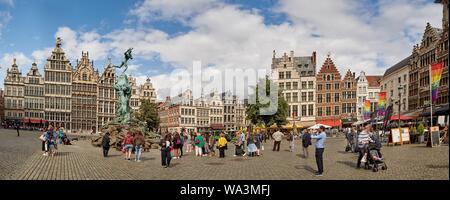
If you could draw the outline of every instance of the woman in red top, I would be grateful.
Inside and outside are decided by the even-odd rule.
[[[133,147],[133,137],[131,132],[128,132],[124,139],[123,138],[123,143],[122,143],[125,153],[125,160],[131,160],[131,155]]]

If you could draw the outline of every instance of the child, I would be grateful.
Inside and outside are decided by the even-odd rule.
[[[167,140],[162,140],[161,143],[161,157],[162,165],[165,169],[166,168],[170,167],[171,155],[171,151],[170,142],[166,141]]]

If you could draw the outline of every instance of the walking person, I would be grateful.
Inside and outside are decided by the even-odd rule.
[[[311,137],[311,130],[304,130],[302,136],[302,147],[304,158],[308,158],[309,157],[309,153],[308,148],[311,144],[312,146]]]
[[[359,154],[356,168],[359,169],[362,161],[364,164],[367,160],[367,154],[368,146],[369,142],[374,141],[370,138],[370,134],[371,125],[369,124],[367,125],[366,125],[364,129],[358,136],[358,142]]]
[[[59,130],[59,144],[63,144],[64,142],[64,140],[66,136],[64,132],[64,128],[62,127],[60,127]]]
[[[248,150],[248,154],[250,157],[254,157],[256,155],[257,149],[257,148],[255,144],[255,135],[250,133],[249,132],[247,140],[248,146],[247,144]]]
[[[283,133],[279,131],[279,129],[277,129],[277,130],[274,134],[273,132],[272,138],[273,136],[274,142],[273,151],[279,151],[281,142],[284,135]]]
[[[258,132],[256,135],[255,140],[255,144],[257,149],[256,151],[256,155],[258,156],[262,155],[260,153],[261,148],[263,144],[262,145],[263,140],[262,137],[263,137],[261,132]]]
[[[218,142],[219,154],[219,158],[225,158],[225,151],[227,148],[227,141],[223,132],[222,134],[221,132],[220,137]]]
[[[180,149],[182,145],[181,138],[179,133],[175,133],[175,134],[172,141],[174,151],[174,155],[173,159],[177,159],[180,158]]]
[[[108,154],[110,147],[110,133],[108,132],[106,132],[103,137],[102,140],[102,146],[103,152],[103,156],[106,157],[108,156]]]
[[[46,156],[48,155],[48,147],[46,141],[46,135],[48,130],[45,126],[43,129],[43,131],[40,137],[39,137],[42,142],[42,151],[44,152],[43,155]]]
[[[312,140],[313,139],[316,139],[315,148],[316,146],[315,152],[316,162],[318,169],[316,176],[323,176],[323,154],[325,146],[324,147],[325,143],[327,137],[325,131],[324,133],[325,128],[322,126],[320,126],[318,134],[311,135]]]
[[[162,165],[165,169],[166,168],[170,167],[171,156],[170,151],[171,151],[170,146],[170,136],[167,134],[163,140],[161,142],[161,159]]]
[[[289,151],[292,152],[294,151],[294,136],[292,132],[289,132],[287,138],[288,143],[289,141]]]
[[[204,136],[203,141],[204,139],[204,145],[203,150],[202,154],[203,152],[203,156],[208,156],[209,152],[209,141],[210,133],[205,133]]]
[[[143,147],[145,143],[145,139],[143,135],[140,131],[138,131],[133,139],[133,143],[135,150],[135,161],[137,162],[141,162],[141,156]]]
[[[234,156],[240,156],[244,154],[242,147],[242,141],[240,135],[240,133],[238,132],[236,132],[236,136],[237,140],[235,142],[235,152]]]
[[[214,157],[215,155],[215,151],[214,147],[216,143],[216,141],[214,137],[214,135],[211,135],[209,138],[208,142],[209,148],[209,152],[210,150],[209,155],[210,157]]]
[[[179,155],[180,158],[183,157],[183,150],[185,141],[185,137],[183,133],[180,133],[181,144],[180,147],[180,157]]]
[[[184,143],[185,145],[184,146],[186,147],[186,151],[185,152],[187,153],[192,152],[192,141],[191,134],[186,132],[184,134],[185,137],[183,138],[185,138]]]
[[[128,132],[125,137],[123,141],[122,147],[123,146],[125,153],[124,151],[125,155],[125,160],[131,160],[131,155],[133,147],[133,137],[131,132]]]
[[[202,156],[202,148],[204,145],[203,137],[202,137],[200,133],[197,133],[197,135],[194,140],[195,151],[195,155],[198,156]]]
[[[20,133],[19,132],[20,126],[19,122],[16,122],[16,126],[15,127],[17,132],[17,136],[20,137]]]

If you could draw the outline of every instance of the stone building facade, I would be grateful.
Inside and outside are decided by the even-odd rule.
[[[356,108],[357,100],[357,82],[355,74],[348,70],[345,75],[341,82],[340,87],[341,95],[339,96],[338,97],[335,93],[334,101],[337,102],[341,101],[341,117],[342,125],[345,126],[350,126],[353,122],[357,121],[357,112]]]
[[[24,83],[24,79],[18,65],[16,63],[16,59],[14,59],[11,68],[7,68],[6,76],[4,82],[5,92],[4,96],[5,108],[4,106],[5,119],[9,124],[16,123],[17,121],[21,121],[25,114],[24,109],[24,91],[25,87]]]
[[[40,127],[45,122],[44,117],[45,116],[44,109],[44,105],[45,100],[44,91],[45,86],[44,83],[44,77],[40,74],[36,63],[33,63],[31,67],[24,80],[24,84],[25,88],[24,93],[24,98],[25,104],[24,102],[25,114],[23,120],[24,123],[28,124],[28,126],[36,127]]]
[[[401,113],[408,112],[408,94],[410,90],[408,90],[410,84],[409,81],[408,76],[410,73],[410,57],[407,57],[398,63],[387,69],[380,81],[380,92],[386,92],[386,106],[394,105],[393,115],[398,115],[398,104],[399,98],[401,95]],[[403,89],[399,92],[400,85]]]
[[[0,89],[0,122],[4,123],[3,122],[5,118],[4,111],[4,105],[5,107],[4,100],[4,91],[1,87]]]
[[[57,37],[56,45],[50,56],[48,57],[47,62],[44,67],[45,87],[44,93],[45,99],[45,119],[54,126],[59,127],[64,127],[68,130],[71,130],[71,123],[72,89],[72,67],[70,62],[65,55],[65,53],[61,47],[62,43],[61,39]]]
[[[381,87],[380,83],[382,76],[372,76],[366,75],[364,71],[362,71],[357,79],[357,117],[359,121],[363,121],[363,105],[365,100],[367,99],[371,101],[371,112],[374,112],[377,108],[379,98],[380,88]]]
[[[316,96],[315,91],[316,79],[315,75],[316,71],[316,52],[313,52],[312,56],[295,57],[292,50],[288,56],[285,52],[282,57],[278,58],[276,57],[276,53],[274,50],[271,67],[272,71],[272,80],[279,85],[283,95],[288,104],[288,116],[287,120],[291,123],[296,123],[305,126],[309,126],[315,124],[315,103],[316,105],[315,96]]]
[[[97,101],[97,130],[101,130],[101,128],[109,122],[115,120],[115,114],[117,98],[116,92],[114,88],[114,85],[116,77],[116,72],[110,61],[106,67],[105,67],[104,71],[100,77],[97,86],[98,86]]]
[[[97,97],[98,71],[94,70],[93,62],[89,58],[89,53],[82,52],[82,57],[80,61],[77,61],[77,66],[73,73],[72,80],[72,110],[71,114],[72,132],[82,133],[89,132],[96,132],[97,122]]]
[[[329,55],[319,71],[316,76],[316,91],[317,95],[316,102],[317,111],[316,118],[316,122],[319,123],[334,126],[341,126],[341,122],[340,118],[341,112],[341,105],[340,96],[341,92],[340,88],[341,82],[341,76],[338,70]]]

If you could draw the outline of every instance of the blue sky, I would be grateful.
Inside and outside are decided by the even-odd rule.
[[[41,69],[54,44],[57,35],[63,38],[63,46],[75,67],[75,60],[81,56],[81,51],[89,51],[96,68],[102,69],[108,57],[112,57],[114,63],[120,62],[122,52],[129,47],[135,47],[135,56],[130,71],[141,82],[149,75],[157,88],[162,90],[169,85],[173,84],[173,80],[168,81],[174,69],[190,70],[193,60],[201,60],[203,65],[215,70],[234,68],[269,69],[273,49],[277,51],[277,55],[294,50],[297,56],[306,56],[317,50],[319,67],[329,51],[342,74],[347,68],[357,72],[363,69],[370,74],[382,74],[386,68],[401,60],[411,52],[412,46],[420,40],[427,21],[436,27],[441,27],[442,6],[430,0],[379,0],[375,1],[331,0],[316,1],[302,0],[173,0],[94,0],[61,1],[55,0],[0,0],[0,81],[2,86],[6,68],[12,64],[12,57],[16,57],[23,72],[28,71],[32,61],[36,59]]]

